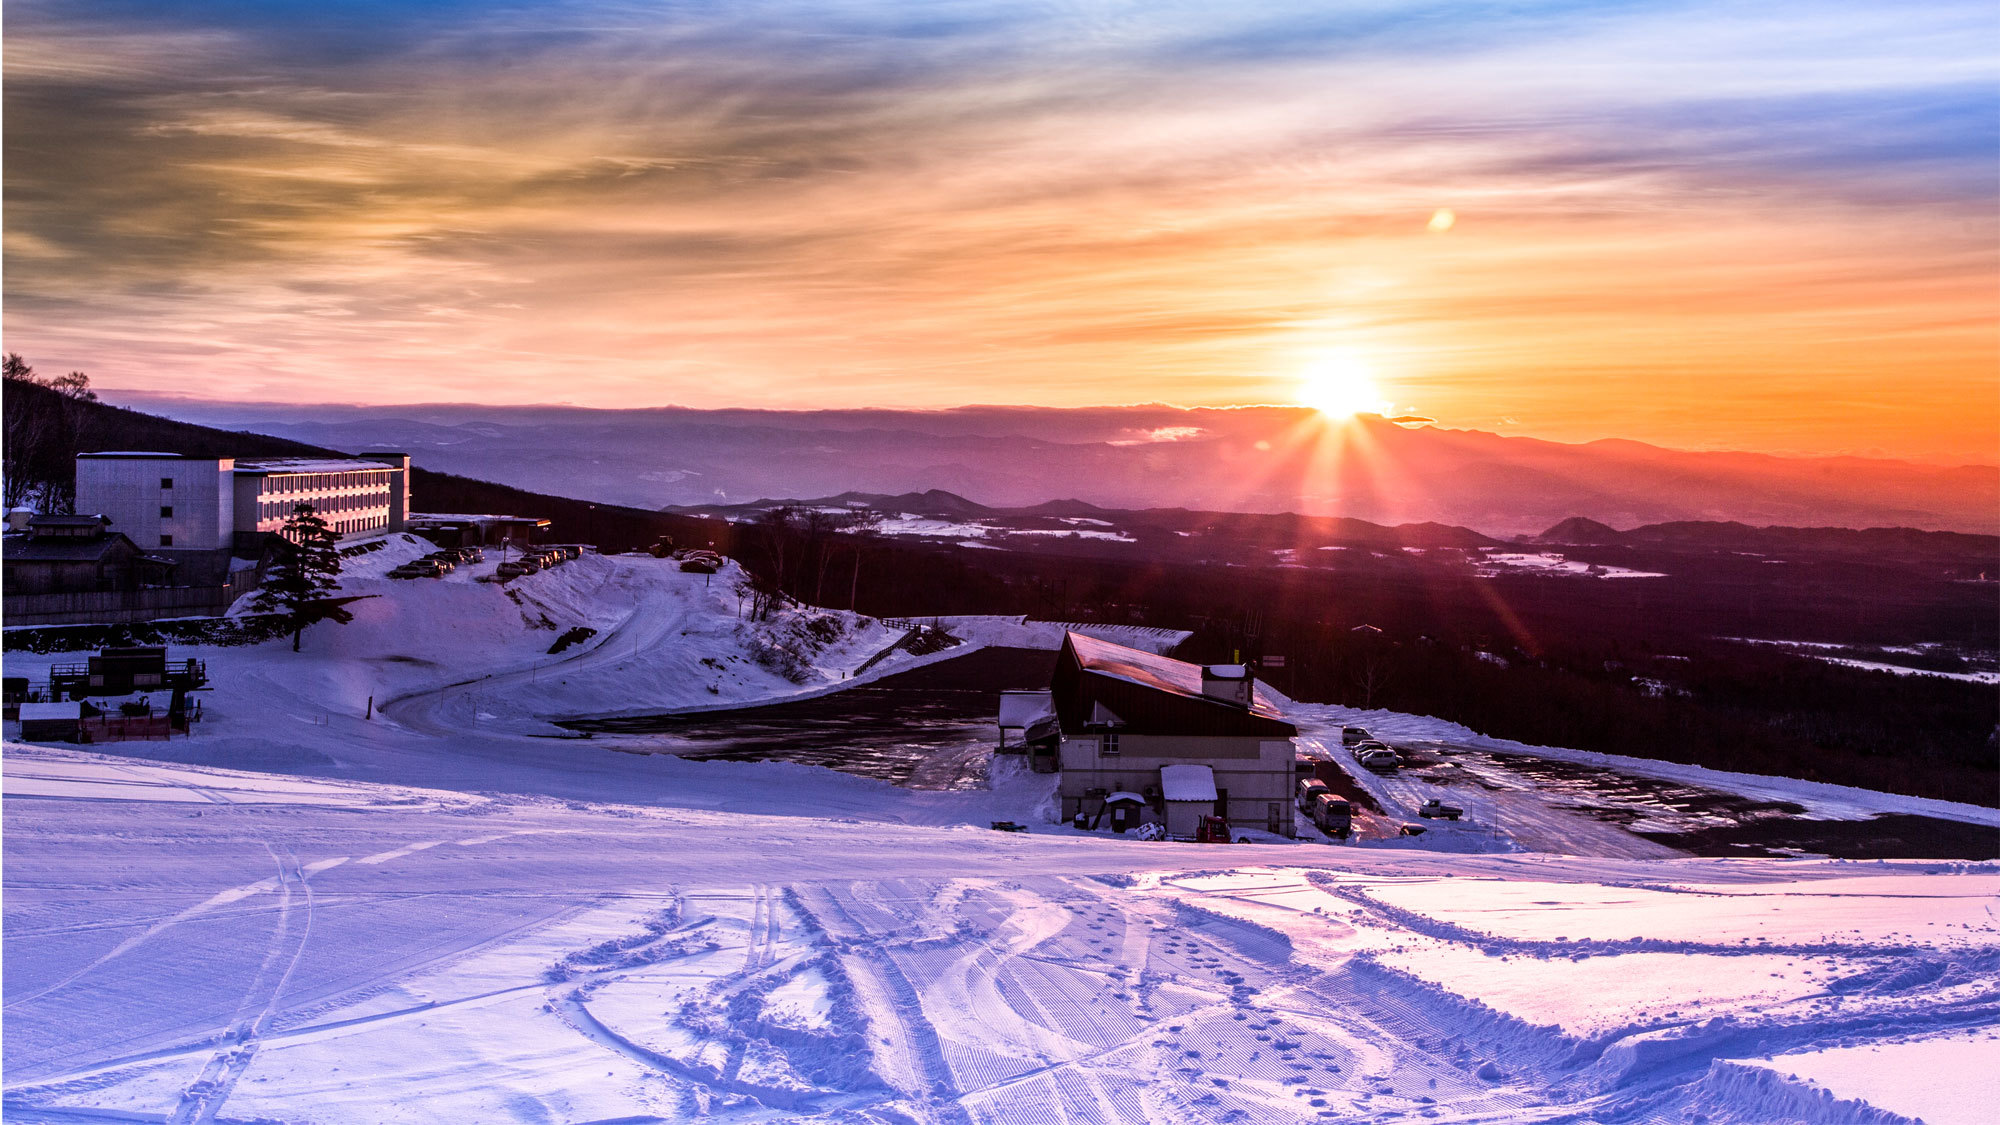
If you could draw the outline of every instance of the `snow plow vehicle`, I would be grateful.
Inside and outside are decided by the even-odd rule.
[[[1426,801],[1418,810],[1418,816],[1428,819],[1440,818],[1455,821],[1459,820],[1463,814],[1463,810],[1458,807],[1442,803],[1440,799],[1433,798]]]
[[[1198,843],[1232,843],[1228,823],[1223,817],[1212,815],[1200,817],[1194,839]]]

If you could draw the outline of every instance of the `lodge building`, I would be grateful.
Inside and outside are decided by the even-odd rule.
[[[1254,828],[1292,837],[1296,726],[1285,720],[1245,665],[1198,665],[1069,632],[1060,651],[1047,699],[1059,758],[1061,815],[1071,821],[1081,814],[1093,826],[1108,818],[1116,828],[1159,822],[1175,837],[1192,836],[1200,816],[1220,815],[1234,828]],[[1034,733],[1038,726],[1031,701],[1016,698],[1014,724]]]

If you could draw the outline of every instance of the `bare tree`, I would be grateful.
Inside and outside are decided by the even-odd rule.
[[[1365,653],[1352,665],[1351,674],[1354,686],[1361,696],[1361,706],[1365,709],[1373,709],[1378,695],[1386,690],[1394,678],[1394,669],[1386,652],[1376,650]]]
[[[44,510],[67,513],[74,505],[74,458],[87,440],[93,413],[85,404],[98,400],[85,373],[77,371],[50,378],[41,377],[19,354],[9,353],[0,362],[0,373],[6,383],[4,449],[5,501],[9,507],[39,499]],[[22,393],[25,385],[43,389]]]
[[[800,514],[797,506],[786,504],[767,509],[760,517],[759,526],[762,531],[766,549],[773,567],[773,579],[779,591],[788,589],[790,544]]]
[[[823,604],[823,588],[828,564],[831,556],[832,536],[837,525],[835,518],[820,508],[810,508],[803,512],[801,523],[805,536],[804,557],[802,564],[808,561],[814,571],[813,604]]]

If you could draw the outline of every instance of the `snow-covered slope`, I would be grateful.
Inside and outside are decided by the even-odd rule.
[[[1989,1058],[2000,1030],[2000,864],[1688,859],[1584,817],[1509,820],[1497,796],[1465,823],[1371,847],[1178,845],[1096,837],[1045,824],[1050,779],[996,766],[988,792],[916,792],[810,767],[619,753],[619,740],[559,738],[550,715],[687,708],[836,689],[903,630],[844,615],[792,610],[755,624],[736,615],[733,569],[707,579],[654,559],[585,557],[501,588],[461,571],[442,581],[393,582],[381,573],[422,547],[401,542],[348,572],[356,622],[252,647],[201,649],[216,683],[194,738],[81,750],[8,744],[4,761],[5,1114],[8,1121],[559,1122],[1038,1122],[1605,1121],[1690,1123],[1984,1121],[2000,1092]],[[1312,751],[1339,758],[1338,725],[1357,720],[1397,741],[1441,740],[1519,750],[1433,720],[1291,704]],[[1704,771],[1703,783],[1779,792],[1828,816],[1920,807],[1878,795]],[[1061,629],[1016,618],[950,619],[967,644],[1056,644]],[[1387,809],[1405,815],[1429,782],[1363,774]],[[597,633],[559,654],[546,650],[574,625]],[[1029,835],[988,831],[996,818],[1033,823]],[[10,675],[64,657],[8,657]],[[900,653],[867,674],[911,666]]]
[[[1999,1089],[1988,1065],[2000,1016],[1996,865],[1610,859],[1158,844],[888,823],[909,794],[877,787],[871,820],[592,802],[285,778],[14,745],[5,754],[8,1121],[561,1122],[645,1121],[1012,1122],[1630,1121],[1667,1123],[1983,1122]]]

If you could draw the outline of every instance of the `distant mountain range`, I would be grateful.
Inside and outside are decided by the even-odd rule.
[[[540,491],[639,507],[741,504],[760,497],[941,490],[997,508],[1027,508],[1058,498],[1127,510],[1158,508],[1344,516],[1386,525],[1428,522],[1470,528],[1492,536],[1535,535],[1574,515],[1611,528],[1695,521],[1802,527],[1896,527],[1988,533],[2000,531],[2000,467],[1941,467],[1884,459],[1676,451],[1620,439],[1571,444],[1430,426],[1411,428],[1374,417],[1331,428],[1310,411],[1283,407],[1190,410],[1152,406],[1068,410],[980,407],[946,411],[587,410],[570,408],[268,406],[131,398],[131,404],[170,416],[335,448],[400,448],[429,468]]]
[[[1832,527],[1753,527],[1737,522],[1669,522],[1620,531],[1588,518],[1570,517],[1532,539],[1536,544],[1584,546],[1650,546],[1696,551],[1729,551],[1774,554],[1810,553],[1903,558],[1928,556],[1947,558],[1982,556],[2000,560],[2000,536],[1919,530],[1903,527],[1856,529]]]
[[[777,507],[877,513],[890,517],[935,521],[939,527],[902,530],[899,534],[953,540],[968,526],[1039,534],[1097,528],[1137,543],[1160,542],[1160,535],[1227,534],[1261,546],[1310,547],[1336,545],[1382,549],[1502,547],[1509,543],[1465,527],[1433,523],[1385,525],[1347,517],[1320,517],[1286,513],[1234,513],[1171,508],[1123,510],[1066,498],[1022,507],[985,506],[949,491],[936,489],[892,495],[852,492],[816,498],[766,498],[739,504],[669,506],[662,510],[684,516],[707,515],[743,523]],[[1897,528],[1755,527],[1735,522],[1683,521],[1646,525],[1623,531],[1584,517],[1569,517],[1537,535],[1515,538],[1539,546],[1648,548],[1671,552],[1768,554],[1773,556],[1850,555],[1879,560],[2000,560],[2000,536]]]

